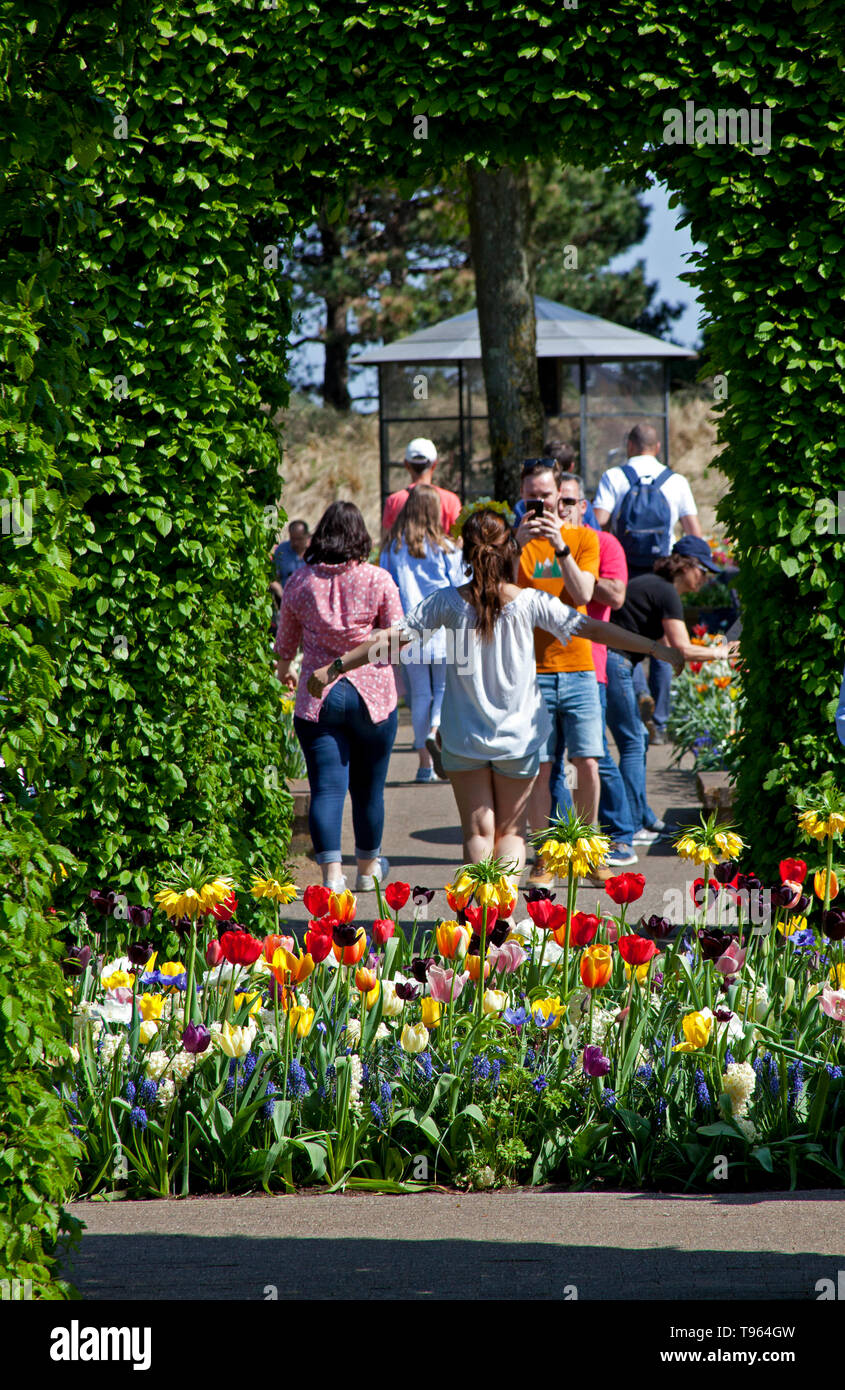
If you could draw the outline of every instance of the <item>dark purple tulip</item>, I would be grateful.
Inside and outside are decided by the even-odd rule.
[[[68,949],[65,956],[61,963],[63,974],[68,978],[78,977],[84,973],[91,958],[91,950],[89,946],[72,945]]]
[[[112,892],[104,893],[100,890],[91,890],[88,895],[90,901],[95,909],[103,915],[110,915],[113,911],[118,897]]]
[[[706,961],[715,961],[723,955],[733,940],[733,936],[718,929],[699,929],[698,937],[702,959]]]
[[[154,947],[152,940],[134,942],[127,947],[127,954],[128,958],[132,964],[138,967],[142,967],[146,965],[153,953]]]
[[[182,1043],[186,1052],[196,1054],[204,1052],[209,1046],[211,1041],[211,1035],[209,1029],[203,1024],[197,1025],[190,1022],[184,1029]]]
[[[489,935],[489,940],[491,944],[497,947],[503,945],[509,935],[511,930],[511,924],[509,920],[504,920],[499,919]]]
[[[428,971],[435,962],[436,958],[432,956],[427,958],[416,957],[411,961],[410,970],[415,979],[421,984],[425,984],[427,980]]]
[[[182,939],[187,938],[190,934],[192,926],[191,917],[184,916],[179,919],[175,919],[169,924]],[[237,924],[230,923],[226,925],[230,928],[235,928]]]
[[[412,1002],[419,997],[420,991],[415,984],[400,982],[395,985],[395,991],[398,997],[405,1002]]]
[[[608,1074],[610,1070],[610,1060],[603,1055],[600,1045],[588,1045],[584,1048],[583,1059],[583,1068],[584,1074],[590,1077],[602,1077]]]
[[[412,898],[415,905],[427,904],[431,902],[435,894],[435,890],[430,890],[424,887],[419,886],[415,886],[412,891]]]
[[[481,938],[478,933],[472,932],[469,943],[468,942],[467,953],[469,955],[480,955],[481,942]]]
[[[802,894],[795,906],[793,910],[799,916],[805,915],[810,905],[811,900],[809,896]]]
[[[523,890],[523,894],[527,902],[535,902],[545,900],[553,901],[557,895],[548,889],[540,886],[533,886],[528,890]]]
[[[128,908],[128,919],[133,926],[142,930],[148,929],[153,913],[153,909],[140,906],[130,905]]]
[[[717,1008],[715,1011],[715,1017],[718,1022],[726,1023],[729,1022],[733,1015],[732,1011],[727,1008]]]
[[[355,945],[358,940],[360,928],[359,924],[347,923],[338,923],[333,926],[333,940],[334,944],[340,947],[347,947]]]
[[[822,923],[821,928],[823,933],[829,940],[838,941],[845,939],[845,908],[830,908],[822,913]]]
[[[639,925],[641,934],[646,934],[656,937],[664,937],[670,935],[674,929],[674,924],[667,918],[654,914],[647,919],[641,917]]]
[[[728,884],[734,876],[734,861],[724,861],[714,866],[711,873],[718,883],[722,885]]]

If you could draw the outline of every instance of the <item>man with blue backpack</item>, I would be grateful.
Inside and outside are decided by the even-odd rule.
[[[631,430],[626,441],[627,463],[607,469],[600,480],[593,506],[596,519],[604,529],[610,529],[618,538],[625,552],[630,579],[651,572],[655,560],[670,553],[678,524],[687,535],[702,536],[696,505],[688,481],[659,462],[660,437],[653,425],[641,424]],[[649,687],[654,703],[652,744],[666,742],[665,729],[669,714],[671,668],[660,662],[650,662]]]

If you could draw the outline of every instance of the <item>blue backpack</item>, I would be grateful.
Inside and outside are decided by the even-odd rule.
[[[624,549],[629,569],[649,570],[656,558],[669,554],[671,547],[671,510],[662,490],[673,471],[667,467],[652,481],[645,483],[630,464],[621,468],[629,486],[618,510],[613,529]]]

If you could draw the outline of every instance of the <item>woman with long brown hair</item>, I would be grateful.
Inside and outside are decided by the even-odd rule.
[[[539,767],[539,756],[551,725],[536,679],[534,629],[539,627],[566,643],[576,634],[628,651],[645,652],[682,669],[684,660],[676,651],[581,614],[542,590],[518,587],[513,581],[518,552],[512,530],[498,513],[483,508],[469,517],[463,529],[463,560],[470,577],[465,585],[436,590],[393,628],[368,639],[329,666],[313,672],[307,686],[317,698],[337,676],[396,651],[414,638],[426,637],[442,626],[452,637],[441,720],[442,762],[452,784],[461,821],[465,862],[477,862],[492,852],[509,863],[513,872],[522,871],[525,858],[524,827],[527,802]]]
[[[431,592],[462,582],[462,560],[460,548],[444,534],[441,524],[441,504],[439,495],[433,487],[420,483],[412,490],[389,532],[381,551],[380,564],[395,581],[400,593],[404,613],[412,612]],[[414,742],[419,761],[416,782],[423,783],[436,781],[433,759],[427,745],[433,741],[439,728],[446,676],[446,637],[440,629],[424,643],[416,641],[402,651],[401,659],[408,682]]]

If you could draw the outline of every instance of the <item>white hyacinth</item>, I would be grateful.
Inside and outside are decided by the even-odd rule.
[[[176,1085],[174,1081],[168,1077],[159,1082],[156,1097],[156,1103],[160,1108],[165,1109],[170,1105],[174,1098],[176,1093]]]
[[[172,1072],[175,1079],[180,1082],[186,1080],[192,1072],[196,1062],[196,1056],[184,1050],[182,1050],[175,1055],[172,1061]]]
[[[757,1078],[753,1067],[747,1063],[734,1063],[729,1064],[722,1078],[722,1089],[730,1098],[732,1110],[732,1114],[735,1119],[744,1116],[749,1102],[754,1091]]]
[[[348,1058],[350,1079],[349,1092],[349,1100],[350,1106],[356,1106],[359,1102],[363,1079],[363,1066],[359,1057],[353,1054]]]
[[[116,1053],[122,1048],[120,1061],[124,1065],[129,1059],[130,1053],[128,1045],[120,1035],[109,1034],[103,1040],[100,1052],[100,1061],[103,1067],[107,1068],[111,1067]]]
[[[146,1060],[146,1071],[148,1076],[155,1081],[159,1081],[168,1069],[170,1065],[170,1060],[165,1051],[159,1050],[149,1054]]]

